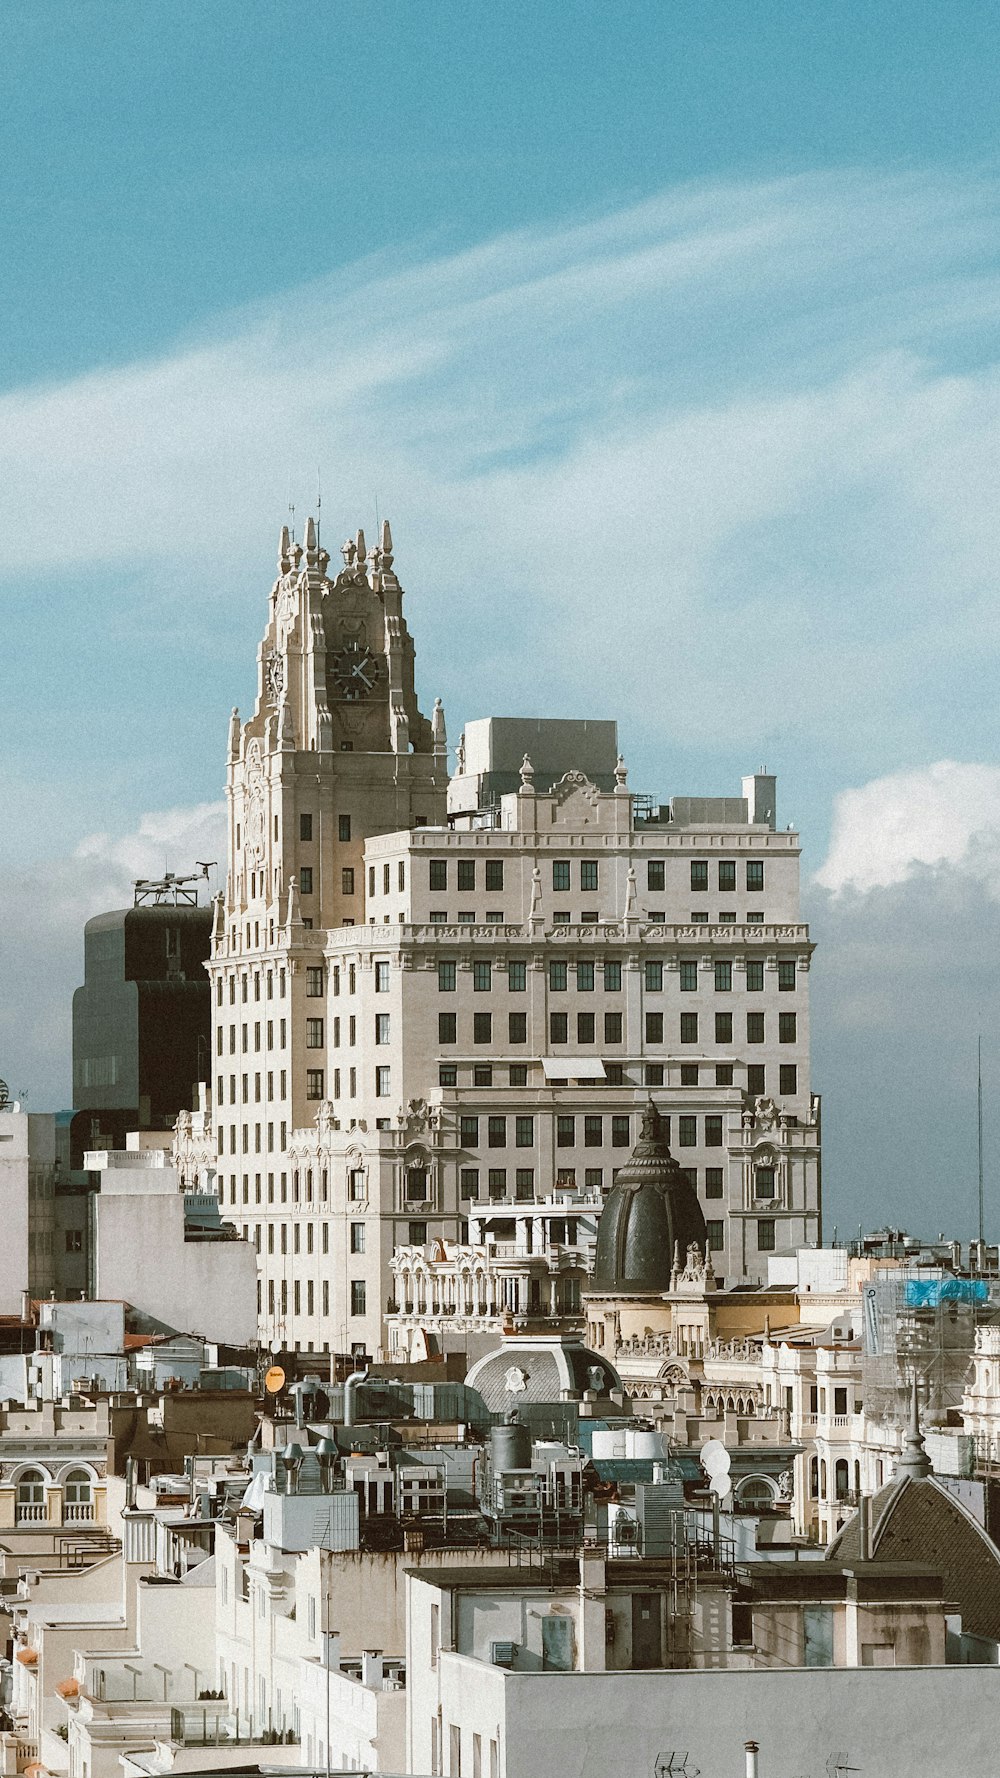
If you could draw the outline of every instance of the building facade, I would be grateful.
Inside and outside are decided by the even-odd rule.
[[[388,525],[371,553],[359,532],[334,579],[311,519],[302,548],[283,532],[251,719],[231,718],[229,751],[229,874],[215,914],[211,963],[217,1191],[259,1252],[261,1338],[283,1348],[357,1356],[384,1348],[395,1249],[468,1242],[473,1213],[480,1238],[566,1193],[599,1202],[631,1148],[650,1095],[670,1124],[672,1144],[697,1191],[720,1276],[762,1279],[769,1255],[809,1243],[819,1236],[819,1106],[809,1078],[808,931],[798,915],[798,836],[776,828],[774,778],[760,772],[733,798],[677,798],[665,806],[631,793],[610,724],[525,724],[535,747],[553,760],[539,772],[525,753],[514,776],[515,723],[475,725],[449,793],[444,713],[421,714]],[[561,770],[576,727],[582,767]]]

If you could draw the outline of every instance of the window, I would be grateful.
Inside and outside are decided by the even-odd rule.
[[[423,1220],[415,1220],[408,1223],[408,1243],[412,1246],[423,1246],[427,1240],[427,1222]]]
[[[478,1146],[478,1129],[479,1121],[478,1116],[470,1115],[460,1115],[460,1140],[463,1146]]]
[[[582,891],[596,891],[598,887],[598,861],[583,860],[580,866],[580,887]]]
[[[723,1251],[723,1221],[707,1219],[706,1224],[706,1230],[709,1249],[713,1252]]]
[[[551,961],[549,967],[549,986],[551,991],[558,992],[566,991],[568,984],[568,964],[563,961]]]
[[[300,893],[304,895],[311,895],[313,892],[313,871],[312,867],[302,866],[299,873],[299,883]]]
[[[746,864],[746,887],[749,892],[764,891],[764,860],[748,860]]]
[[[681,991],[687,992],[696,991],[698,987],[698,964],[696,960],[682,960],[679,965],[679,984]]]
[[[377,1046],[387,1045],[390,1041],[390,1015],[386,1013],[380,1013],[375,1016],[375,1042]]]
[[[665,887],[665,861],[651,860],[647,864],[647,888],[652,891],[663,891]]]
[[[678,1119],[678,1140],[679,1146],[690,1147],[697,1145],[697,1118],[692,1115],[681,1115]]]
[[[620,962],[604,962],[604,992],[617,992],[621,990],[622,982],[622,966]]]
[[[490,991],[492,984],[492,976],[491,963],[487,961],[475,961],[473,965],[473,985],[474,991]]]
[[[324,1071],[320,1069],[311,1069],[306,1071],[306,1096],[307,1100],[315,1101],[322,1100],[324,1096]]]
[[[700,1069],[698,1064],[683,1063],[681,1067],[681,1086],[698,1086],[700,1081]]]
[[[731,892],[736,890],[736,861],[720,861],[718,867],[718,887],[721,892]]]
[[[732,1634],[731,1643],[733,1648],[749,1647],[753,1646],[753,1618],[752,1605],[747,1601],[734,1600],[731,1607]]]
[[[349,842],[351,838],[351,819],[350,815],[341,814],[338,818],[338,838],[341,843]]]
[[[502,890],[504,886],[504,866],[502,860],[487,860],[485,864],[485,886],[488,891],[495,890]]]
[[[733,1063],[717,1064],[715,1072],[715,1082],[717,1086],[726,1087],[732,1087],[734,1080],[734,1072]]]
[[[705,1171],[705,1193],[706,1199],[721,1199],[723,1195],[723,1169],[719,1167],[708,1167]]]
[[[757,1223],[757,1247],[759,1252],[773,1252],[775,1248],[775,1222],[773,1218],[760,1218]]]
[[[488,1129],[488,1146],[491,1148],[506,1147],[506,1118],[501,1115],[489,1117],[487,1121]]]
[[[751,1044],[762,1044],[765,1040],[765,1014],[756,1012],[747,1013],[747,1042]]]
[[[442,859],[430,859],[429,864],[429,890],[434,891],[443,891],[447,889],[447,861]]]
[[[83,1249],[83,1231],[79,1229],[66,1229],[65,1234],[65,1253],[81,1253]]]
[[[762,925],[764,922],[764,916],[762,912],[754,911],[748,911],[746,914],[746,924]]]
[[[721,1147],[723,1142],[723,1120],[721,1115],[708,1115],[705,1119],[705,1145],[711,1147]]]
[[[747,1091],[750,1096],[756,1097],[765,1093],[765,1069],[763,1065],[749,1065],[747,1069]]]
[[[377,1097],[389,1097],[391,1090],[391,1071],[388,1065],[380,1065],[375,1068],[375,1093]]]
[[[515,1147],[532,1147],[534,1142],[534,1121],[532,1115],[520,1115],[515,1118]]]
[[[736,925],[736,916],[735,912],[720,912],[718,915],[718,923],[721,925]]]
[[[834,1387],[834,1405],[833,1410],[835,1416],[845,1416],[849,1413],[848,1404],[848,1393],[846,1387]]]
[[[350,1252],[354,1254],[360,1254],[365,1252],[365,1239],[366,1225],[362,1222],[351,1222],[350,1227]]]
[[[762,961],[753,960],[746,963],[746,986],[748,992],[762,992],[764,987],[764,965]]]
[[[437,966],[438,982],[438,990],[444,992],[455,992],[457,983],[457,964],[453,961],[439,961]]]
[[[366,1284],[364,1280],[352,1280],[350,1290],[350,1311],[352,1316],[364,1315],[366,1311]]]
[[[445,911],[431,911],[429,914],[429,923],[442,925],[447,923],[447,915]]]
[[[478,1169],[461,1169],[460,1174],[460,1197],[464,1200],[475,1199],[478,1195]]]
[[[494,1202],[501,1201],[506,1197],[507,1188],[506,1179],[506,1170],[502,1168],[493,1168],[488,1170],[488,1193],[490,1201]]]
[[[646,961],[645,966],[645,984],[646,990],[655,992],[662,991],[663,983],[663,964],[659,961]]]
[[[595,970],[593,962],[579,962],[576,967],[576,986],[578,991],[585,992],[593,991],[595,983]]]
[[[459,859],[457,865],[457,887],[459,891],[473,891],[476,886],[476,865],[475,860]]]
[[[577,1041],[581,1044],[592,1044],[596,1041],[595,1031],[596,1023],[595,1014],[591,1012],[582,1012],[577,1014]]]
[[[510,1043],[525,1043],[527,1039],[527,1015],[522,1012],[508,1013],[508,1035]]]
[[[374,866],[370,866],[368,872],[368,892],[369,896],[374,897],[376,893],[376,872]]]
[[[644,1071],[644,1084],[648,1087],[661,1087],[664,1083],[664,1069],[662,1064],[646,1064]]]
[[[353,868],[346,867],[341,870],[342,888],[342,894],[345,896],[352,896],[355,892],[355,873]]]
[[[733,1040],[733,1018],[730,1012],[716,1012],[715,1017],[715,1041],[719,1044],[731,1044]]]
[[[439,1066],[439,1085],[442,1087],[453,1087],[457,1085],[457,1068],[451,1064],[443,1064]]]
[[[570,925],[570,916],[569,912],[554,912],[552,916],[553,925]]]
[[[795,1043],[797,1035],[797,1016],[795,1012],[780,1012],[779,1017],[779,1043]]]
[[[729,992],[732,988],[732,963],[728,960],[717,960],[714,965],[714,983],[716,992]]]
[[[794,1096],[797,1092],[797,1068],[795,1064],[781,1064],[779,1070],[779,1092],[782,1096],[787,1095]]]
[[[390,965],[388,961],[376,961],[374,968],[374,987],[376,993],[388,993],[390,989]]]
[[[306,1049],[313,1049],[322,1048],[324,1043],[324,1022],[322,1018],[308,1018],[306,1022]]]
[[[515,1198],[519,1201],[529,1201],[533,1199],[534,1193],[534,1177],[533,1170],[529,1168],[518,1168],[515,1172]]]
[[[790,960],[780,960],[778,964],[778,985],[779,991],[794,991],[796,984],[796,964],[794,959]]]
[[[382,875],[382,891],[383,895],[388,895],[390,891],[391,873],[391,865],[387,862],[383,864]]]
[[[709,886],[708,861],[692,860],[690,867],[690,886],[693,891],[707,891]]]
[[[322,967],[309,966],[306,971],[306,997],[322,997],[324,990],[324,971]]]
[[[508,988],[510,992],[526,992],[526,963],[522,961],[510,961],[507,966]]]
[[[512,1064],[508,1070],[509,1077],[508,1084],[512,1087],[526,1087],[528,1080],[528,1070],[526,1065],[520,1064]]]
[[[629,1146],[630,1140],[630,1120],[628,1115],[614,1115],[612,1119],[612,1146],[618,1147]]]
[[[299,820],[299,837],[301,842],[311,842],[313,838],[313,819],[311,813],[300,813]]]
[[[450,1013],[438,1013],[438,1042],[443,1045],[449,1045],[457,1042],[457,1014]]]
[[[707,911],[703,911],[694,910],[689,917],[692,924],[707,924],[709,916]]]
[[[659,1012],[650,1012],[645,1014],[645,1039],[647,1043],[661,1044],[663,1040],[663,1014]]]
[[[604,1014],[604,1038],[606,1043],[611,1044],[621,1043],[623,1039],[623,1016],[621,1012],[609,1012]]]
[[[425,1200],[428,1196],[428,1175],[425,1168],[416,1167],[407,1169],[405,1187],[405,1196],[408,1201]]]
[[[488,1012],[485,1013],[475,1013],[473,1019],[473,1038],[475,1044],[489,1044],[492,1040],[492,1015]]]
[[[680,1039],[683,1044],[698,1042],[698,1013],[681,1013],[680,1018]]]
[[[573,1146],[575,1141],[575,1118],[571,1115],[557,1115],[556,1145],[560,1147]]]
[[[556,891],[568,891],[570,887],[570,861],[553,861],[552,868],[552,888]]]
[[[603,1118],[598,1115],[589,1115],[584,1117],[584,1146],[601,1147],[603,1140]]]
[[[559,1012],[550,1014],[550,1044],[565,1044],[568,1040],[568,1014]]]

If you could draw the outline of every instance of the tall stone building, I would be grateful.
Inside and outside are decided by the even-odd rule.
[[[808,930],[798,919],[798,836],[776,828],[774,778],[748,777],[739,796],[654,803],[630,792],[611,723],[470,723],[449,788],[444,713],[421,714],[388,525],[370,553],[360,532],[334,578],[310,520],[303,549],[283,532],[251,719],[232,718],[229,747],[229,873],[216,909],[211,960],[217,1183],[229,1215],[241,1221],[258,1248],[261,1337],[276,1345],[356,1356],[382,1349],[386,1316],[401,1317],[390,1261],[399,1247],[436,1254],[467,1241],[470,1206],[488,1243],[527,1242],[553,1192],[599,1203],[631,1149],[650,1096],[667,1119],[673,1151],[696,1187],[719,1276],[763,1277],[768,1253],[793,1249],[819,1236],[819,1119],[809,1077]]]

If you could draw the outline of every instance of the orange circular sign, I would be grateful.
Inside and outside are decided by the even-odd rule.
[[[285,1372],[280,1366],[274,1365],[269,1368],[265,1376],[264,1383],[265,1389],[268,1393],[276,1394],[284,1387],[286,1379]]]

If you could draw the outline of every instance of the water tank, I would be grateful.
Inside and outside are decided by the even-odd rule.
[[[517,1422],[492,1427],[491,1434],[492,1469],[497,1473],[518,1469],[530,1468],[532,1447],[530,1432],[527,1427]]]

